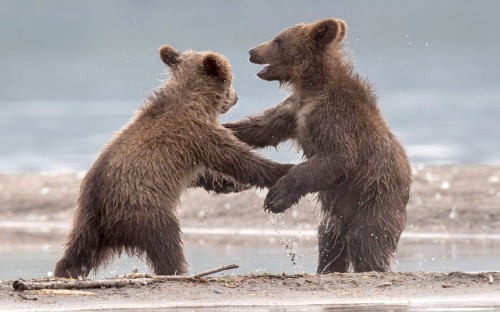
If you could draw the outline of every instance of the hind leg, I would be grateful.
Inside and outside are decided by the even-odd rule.
[[[74,228],[68,238],[68,242],[65,249],[63,257],[56,264],[53,276],[69,278],[87,277],[90,271],[97,268],[105,259],[108,253],[106,248],[99,247],[100,241],[91,228],[82,227]]]
[[[366,272],[371,271],[386,272],[391,270],[391,263],[397,249],[397,245],[401,231],[394,233],[387,231],[387,226],[382,222],[378,224],[374,217],[361,223],[353,224],[346,236],[348,255],[348,259],[352,262],[354,272]]]
[[[337,231],[341,229],[335,229],[333,225],[328,223],[328,221],[323,220],[320,224],[318,230],[318,241],[319,257],[317,273],[322,274],[336,272],[348,272],[349,267],[347,247],[342,236]]]
[[[155,220],[154,224],[150,223],[148,229],[145,233],[140,249],[145,251],[148,262],[156,275],[179,275],[187,272],[187,264],[184,256],[181,237],[181,233],[179,223],[175,217],[174,218],[164,217],[163,220]]]
[[[86,278],[92,270],[96,270],[111,257],[112,250],[106,244],[102,234],[103,229],[98,226],[96,221],[90,216],[90,213],[78,209],[73,222],[73,228],[68,236],[66,245],[63,256],[56,264],[54,271],[54,276],[58,277],[73,278],[81,277]]]

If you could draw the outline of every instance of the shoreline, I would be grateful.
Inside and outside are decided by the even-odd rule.
[[[273,307],[289,307],[293,308],[308,307],[307,312],[316,307],[321,312],[329,308],[346,306],[351,309],[355,307],[383,307],[405,309],[430,306],[434,308],[480,308],[499,309],[500,272],[470,273],[372,273],[342,273],[322,275],[299,274],[295,275],[241,275],[203,278],[197,281],[173,281],[144,286],[134,286],[117,288],[75,290],[68,292],[61,292],[57,290],[12,292],[7,294],[8,283],[0,283],[0,300],[2,307],[12,311],[38,311],[141,309],[173,308],[177,311],[199,308],[213,308],[207,311],[231,311],[236,308],[246,307],[250,309],[268,307],[271,312]]]
[[[39,311],[87,310],[139,308],[145,309],[174,308],[189,310],[196,307],[207,308],[211,311],[232,311],[234,307],[268,307],[283,306],[304,307],[308,311],[315,307],[320,311],[339,306],[396,306],[401,309],[412,307],[494,307],[500,310],[500,272],[466,273],[399,272],[379,273],[350,273],[321,275],[301,274],[294,277],[265,274],[261,275],[233,275],[229,274],[206,279],[202,282],[170,282],[144,286],[90,290],[86,293],[64,294],[25,291],[21,293],[12,290],[12,281],[0,281],[0,301],[2,308],[12,311]],[[410,198],[406,228],[401,240],[427,241],[467,240],[472,244],[486,241],[495,244],[500,238],[500,166],[416,166],[414,170],[414,180]],[[223,246],[229,242],[233,244],[257,242],[262,246],[281,249],[279,237],[299,237],[302,243],[315,246],[319,212],[314,195],[308,196],[282,215],[272,215],[264,212],[262,206],[266,190],[250,190],[238,194],[218,195],[208,193],[200,189],[191,189],[183,196],[177,212],[186,242],[193,243],[201,240]],[[40,248],[61,248],[70,225],[74,204],[83,175],[77,172],[60,174],[0,174],[0,251],[33,246]]]

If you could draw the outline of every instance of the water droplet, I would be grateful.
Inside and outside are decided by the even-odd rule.
[[[496,183],[500,182],[500,177],[497,175],[492,175],[494,176],[489,176],[487,180],[488,183]]]
[[[453,208],[450,210],[449,217],[451,219],[455,219],[457,217],[457,213],[455,208]]]
[[[450,183],[447,181],[443,181],[441,184],[441,189],[445,190],[450,188]]]
[[[430,182],[438,180],[439,177],[436,175],[434,175],[430,172],[426,172],[425,175],[425,179],[429,182]]]

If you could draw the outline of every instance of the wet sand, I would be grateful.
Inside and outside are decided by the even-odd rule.
[[[421,166],[414,168],[414,178],[408,210],[406,233],[450,233],[500,234],[500,166]],[[0,174],[0,238],[2,242],[0,246],[21,241],[32,232],[34,237],[29,237],[25,242],[36,243],[33,239],[44,241],[51,238],[59,242],[64,235],[71,221],[73,208],[84,173],[46,174]],[[208,193],[201,189],[190,189],[183,197],[177,212],[183,228],[246,228],[269,229],[273,224],[287,229],[312,231],[316,229],[319,218],[319,209],[314,195],[308,196],[283,214],[275,217],[264,212],[262,205],[267,190],[250,190],[236,194],[219,195]],[[23,223],[27,226],[16,227],[15,223]]]
[[[169,282],[151,286],[90,290],[90,294],[70,295],[30,293],[19,294],[11,289],[12,280],[0,283],[0,300],[2,308],[25,310],[40,309],[49,310],[146,307],[255,305],[310,304],[336,305],[341,304],[423,304],[427,302],[448,304],[492,302],[500,306],[500,273],[465,274],[461,273],[410,273],[309,275],[295,277],[234,275],[227,271],[227,277],[208,278],[200,282]],[[449,235],[500,235],[500,166],[421,166],[414,168],[414,178],[405,235],[416,235],[424,233],[437,233]],[[83,174],[79,173],[60,174],[0,174],[0,249],[27,248],[41,244],[62,244],[70,222],[74,203]],[[271,217],[261,209],[265,191],[250,190],[239,194],[221,195],[209,194],[198,188],[185,193],[178,212],[183,228],[190,229],[232,228],[237,229],[271,230],[276,227],[289,231],[301,231],[311,233],[317,226],[319,212],[314,195],[306,198],[282,216]],[[223,244],[228,235],[212,235],[211,238]],[[238,239],[265,239],[258,236],[242,235]],[[184,238],[198,240],[200,235],[191,233]],[[309,238],[314,242],[314,235]]]
[[[0,300],[3,308],[13,311],[31,311],[35,309],[55,310],[137,308],[231,306],[260,306],[269,305],[273,306],[306,305],[356,305],[367,304],[413,306],[431,305],[435,307],[441,305],[466,306],[489,306],[493,305],[500,306],[500,273],[467,274],[463,273],[381,273],[353,274],[343,274],[283,276],[279,275],[247,275],[207,278],[196,282],[188,281],[172,281],[154,285],[105,289],[92,289],[81,291],[75,291],[69,295],[38,291],[13,292],[8,283],[0,284]]]

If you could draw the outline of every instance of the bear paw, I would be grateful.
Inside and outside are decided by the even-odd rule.
[[[293,205],[297,203],[300,199],[300,195],[296,193],[288,192],[286,188],[275,185],[269,189],[269,191],[265,199],[264,204],[264,208],[266,211],[270,211],[274,213],[282,213]]]

